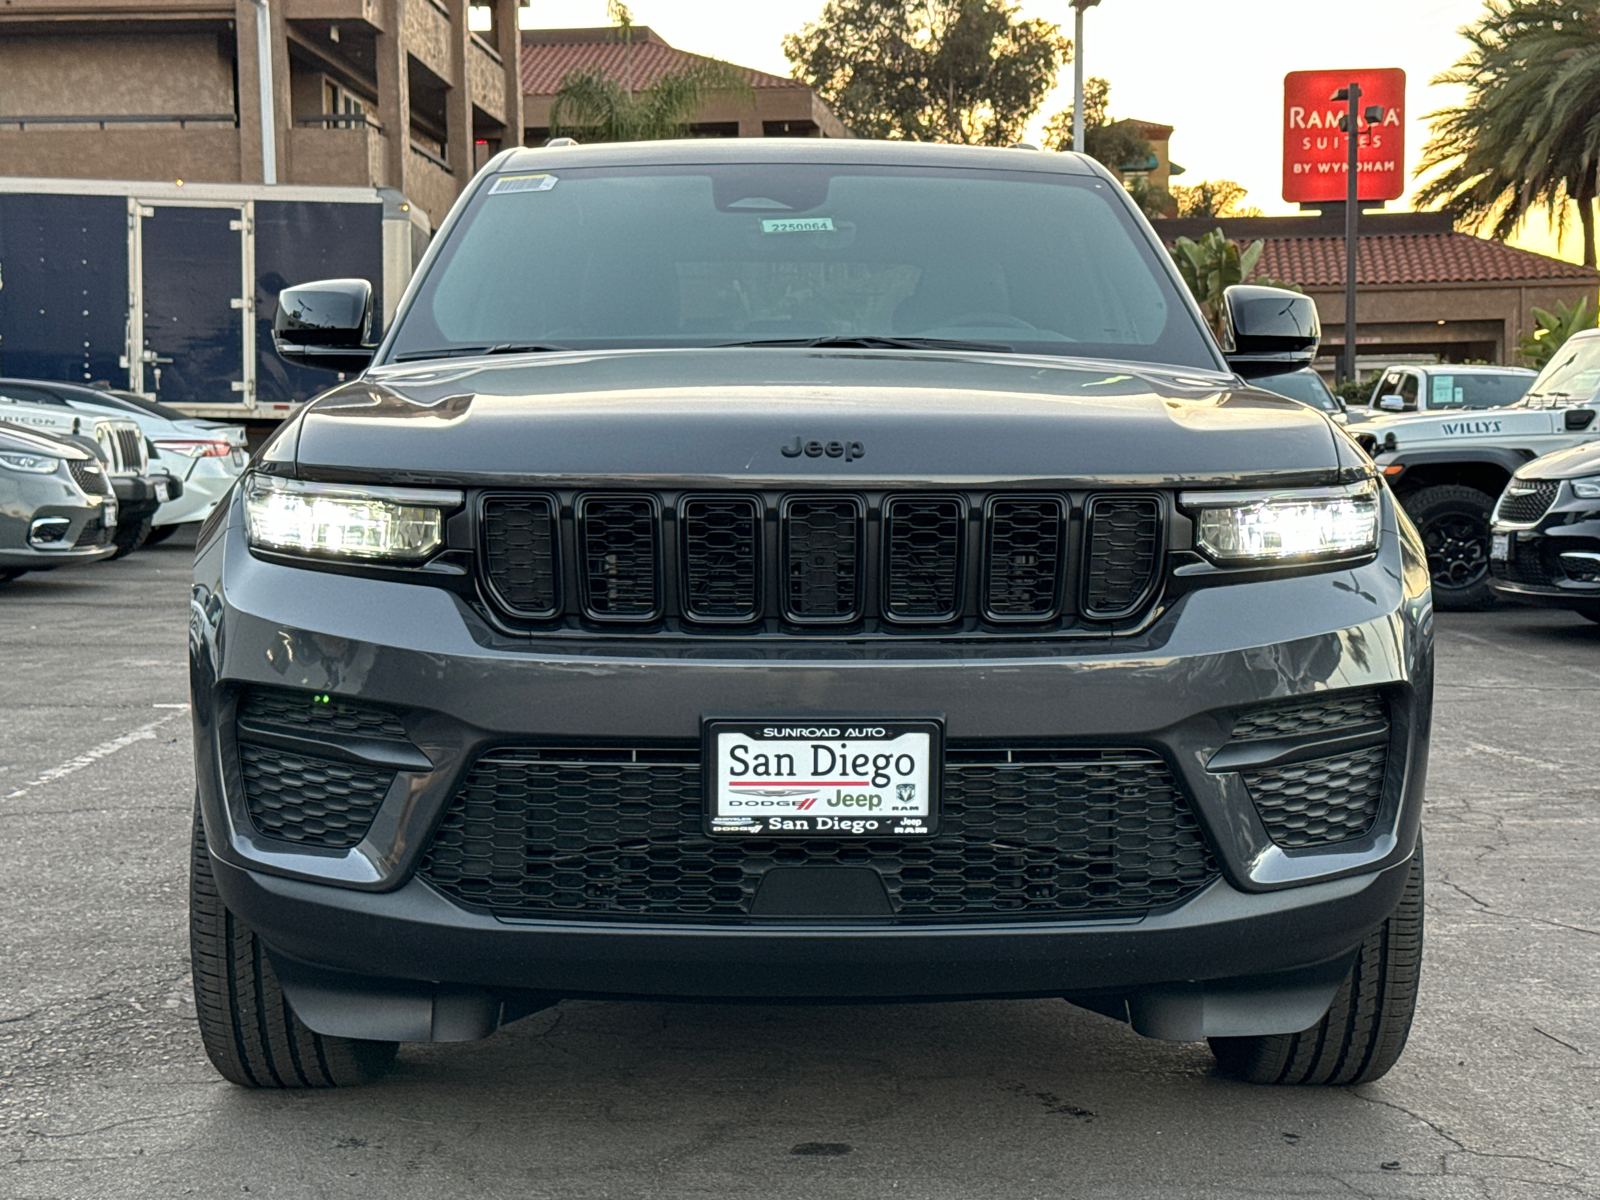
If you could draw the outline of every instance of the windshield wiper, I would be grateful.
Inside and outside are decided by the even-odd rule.
[[[831,335],[811,338],[762,339],[718,344],[718,348],[745,347],[787,347],[930,349],[1013,352],[1013,347],[1008,344],[928,337],[911,337],[864,335]]]
[[[438,358],[519,353],[551,353],[569,351],[570,347],[537,343],[504,342],[490,345],[463,346],[407,352],[396,356],[394,361],[401,362]]]

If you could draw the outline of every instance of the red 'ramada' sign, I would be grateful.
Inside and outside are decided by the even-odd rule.
[[[1399,199],[1405,189],[1404,125],[1405,113],[1405,72],[1395,68],[1290,72],[1285,76],[1284,114],[1283,197],[1288,202],[1310,203],[1346,200],[1347,142],[1338,120],[1347,112],[1347,102],[1330,100],[1331,95],[1354,80],[1362,87],[1358,156],[1358,197],[1371,201]],[[1370,127],[1364,118],[1365,109],[1380,105],[1385,111],[1383,120]]]

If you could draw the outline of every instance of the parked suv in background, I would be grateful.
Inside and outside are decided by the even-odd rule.
[[[768,138],[507,151],[483,168],[439,231],[381,346],[370,345],[371,287],[344,279],[285,289],[274,323],[278,350],[293,361],[364,374],[309,403],[281,427],[199,536],[189,625],[197,770],[190,928],[200,1028],[220,1073],[248,1087],[318,1086],[371,1079],[404,1041],[467,1040],[564,997],[786,1002],[1064,997],[1160,1038],[1209,1040],[1223,1069],[1259,1083],[1361,1083],[1390,1069],[1410,1029],[1421,951],[1421,815],[1432,698],[1432,616],[1424,550],[1366,455],[1324,414],[1241,381],[1309,364],[1320,336],[1311,299],[1271,288],[1230,288],[1226,358],[1127,189],[1091,158],[1018,149]]]
[[[1600,623],[1600,444],[1592,442],[1548,454],[1518,469],[1495,508],[1490,557],[1495,592],[1527,604],[1571,609]]]
[[[1506,407],[1522,399],[1538,373],[1525,368],[1446,364],[1424,366],[1398,366],[1385,369],[1377,378],[1365,403],[1351,403],[1351,421],[1381,419],[1387,414],[1409,414],[1441,411],[1456,412]]]
[[[245,430],[240,426],[199,420],[136,394],[58,382],[0,378],[0,405],[8,401],[64,407],[79,412],[120,416],[137,424],[145,437],[156,473],[171,476],[177,483],[154,511],[129,518],[140,527],[131,527],[123,540],[128,544],[162,540],[184,523],[203,521],[230,487],[248,460]]]
[[[0,583],[27,572],[104,559],[116,553],[112,538],[117,522],[117,502],[97,455],[75,438],[62,438],[0,420]]]

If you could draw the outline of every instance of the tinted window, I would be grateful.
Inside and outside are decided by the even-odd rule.
[[[1384,395],[1399,395],[1401,374],[1396,371],[1390,371],[1383,374],[1375,386],[1366,403],[1375,406]]]
[[[1414,373],[1406,372],[1401,374],[1398,393],[1404,402],[1405,410],[1412,411],[1416,409],[1419,392],[1418,378]]]
[[[1533,378],[1529,376],[1462,372],[1449,374],[1433,372],[1426,378],[1429,391],[1428,408],[1457,408],[1476,409],[1498,407],[1514,403],[1525,394]]]
[[[6,383],[0,383],[0,403],[18,403],[39,404],[65,407],[65,402],[53,393],[37,388]]]
[[[566,347],[685,346],[830,336],[915,336],[986,342],[1029,352],[1100,356],[1210,368],[1218,363],[1153,247],[1138,233],[1124,201],[1095,178],[1026,172],[828,166],[818,164],[568,170],[548,175],[502,176],[479,190],[398,329],[390,358],[500,343],[533,343]]]
[[[1600,338],[1573,339],[1560,348],[1552,359],[1539,374],[1526,394],[1531,398],[1564,399],[1588,399],[1600,390]]]

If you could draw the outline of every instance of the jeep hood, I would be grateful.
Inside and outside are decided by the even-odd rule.
[[[973,482],[1008,480],[1158,484],[1330,483],[1368,460],[1320,414],[1294,401],[1252,388],[1220,373],[1010,354],[737,348],[700,350],[640,350],[447,360],[378,368],[308,404],[266,458],[309,478],[414,482],[512,483],[533,478],[578,481],[664,478],[734,482]],[[829,442],[861,448],[854,460],[825,453]],[[803,452],[814,441],[824,453]]]

